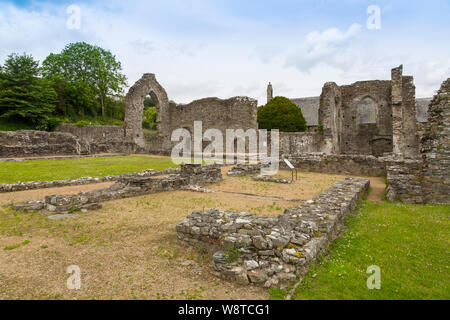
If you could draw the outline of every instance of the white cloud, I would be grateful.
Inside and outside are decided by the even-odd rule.
[[[265,24],[264,19],[257,21],[234,15],[223,8],[225,2],[199,1],[189,2],[173,0],[168,4],[164,2],[133,1],[131,5],[127,2],[109,1],[81,5],[81,30],[69,30],[66,26],[66,6],[37,2],[32,9],[16,7],[0,2],[0,64],[10,52],[28,52],[41,61],[51,52],[59,52],[68,42],[85,41],[110,50],[121,62],[130,86],[146,72],[152,72],[166,89],[170,99],[178,102],[187,103],[195,99],[213,96],[227,98],[236,95],[245,95],[258,99],[261,104],[265,102],[267,82],[271,81],[274,86],[274,94],[295,97],[319,95],[323,84],[328,81],[334,81],[340,84],[348,84],[358,80],[389,79],[391,68],[403,63],[407,73],[414,75],[417,87],[418,96],[430,95],[449,74],[448,47],[438,36],[433,43],[430,38],[427,47],[433,47],[433,52],[426,52],[424,47],[414,42],[392,37],[387,29],[372,33],[365,30],[359,24],[348,22],[348,28],[332,28],[322,31],[304,32],[303,37],[297,29],[284,26]]]
[[[416,97],[432,97],[440,87],[443,81],[450,77],[450,58],[446,61],[439,61],[425,62],[411,61],[408,65],[409,73],[413,75],[415,80],[416,90]]]
[[[343,32],[336,28],[332,28],[324,31],[322,33],[318,31],[313,31],[306,36],[306,40],[303,46],[287,56],[286,63],[287,66],[293,66],[304,72],[309,72],[319,64],[324,63],[334,67],[347,69],[349,65],[353,64],[355,60],[352,51],[349,47],[350,41],[354,39],[359,33],[362,27],[360,24],[352,24],[347,30]]]

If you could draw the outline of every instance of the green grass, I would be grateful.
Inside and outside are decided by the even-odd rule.
[[[296,291],[296,299],[450,299],[450,205],[412,205],[408,204],[364,201],[358,215],[347,220],[348,230],[333,246],[328,257],[310,268],[302,283]],[[368,290],[366,283],[370,274],[366,273],[368,266],[377,265],[381,270],[381,290]],[[273,291],[272,298],[281,297],[280,292]]]
[[[103,176],[137,172],[148,169],[161,170],[172,167],[177,167],[172,162],[170,158],[158,158],[142,156],[128,156],[124,157],[85,158],[77,159],[36,160],[16,162],[0,162],[0,183],[13,183],[19,181],[23,182],[40,180],[41,181],[72,179],[89,176],[94,177],[99,177]]]

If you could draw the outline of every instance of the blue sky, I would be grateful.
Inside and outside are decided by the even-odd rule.
[[[450,0],[427,1],[291,0],[253,0],[239,1],[231,0],[101,1],[40,1],[24,0],[10,1],[0,0],[0,62],[11,52],[28,52],[41,61],[51,52],[59,52],[69,42],[84,41],[101,46],[113,52],[120,59],[130,86],[145,72],[154,72],[172,100],[183,103],[209,96],[228,97],[238,95],[247,95],[258,99],[262,105],[265,101],[265,87],[271,80],[276,95],[295,97],[319,95],[323,84],[329,80],[346,85],[358,80],[377,79],[389,79],[391,68],[404,63],[404,72],[415,77],[418,97],[431,96],[443,80],[450,76],[450,42],[447,38],[450,31]],[[65,25],[70,15],[66,12],[68,5],[78,5],[81,11],[81,29],[70,29]],[[373,4],[381,9],[381,29],[367,29],[366,22],[370,15],[366,11]]]

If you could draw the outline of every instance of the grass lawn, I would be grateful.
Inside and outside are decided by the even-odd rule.
[[[127,156],[123,157],[114,157],[92,158],[44,160],[36,160],[16,162],[0,162],[0,183],[13,183],[19,181],[23,182],[40,180],[45,181],[69,179],[73,179],[87,176],[96,177],[136,172],[149,169],[161,170],[172,167],[177,167],[171,160],[171,158],[162,158],[143,156]]]
[[[296,299],[450,299],[450,205],[412,205],[408,204],[364,201],[358,215],[347,220],[348,228],[344,235],[335,243],[328,258],[311,268],[296,292]],[[381,270],[381,290],[368,290],[366,283],[370,274],[366,273],[368,266],[377,265]],[[272,290],[272,298],[280,298],[280,290]]]

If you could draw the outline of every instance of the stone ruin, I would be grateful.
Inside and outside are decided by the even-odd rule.
[[[53,155],[82,155],[104,153],[145,153],[170,155],[172,148],[178,142],[171,142],[171,136],[173,131],[180,128],[188,130],[192,136],[194,128],[194,121],[203,121],[202,135],[207,129],[220,129],[225,136],[226,129],[257,129],[257,100],[246,97],[233,97],[228,99],[208,98],[193,101],[188,104],[177,104],[169,99],[165,90],[158,82],[154,74],[145,73],[129,90],[125,98],[125,126],[82,126],[62,124],[57,127],[55,132],[46,132],[31,130],[23,130],[11,132],[0,132],[0,158],[25,157]],[[151,96],[156,105],[157,113],[157,136],[145,136],[142,126],[144,100],[147,95]],[[209,141],[204,141],[203,146],[209,145]]]
[[[449,109],[449,95],[448,80],[444,81],[437,95],[432,99],[416,99],[413,76],[403,76],[403,66],[392,69],[391,80],[360,81],[350,85],[339,86],[333,82],[325,83],[316,110],[314,104],[317,98],[292,99],[296,104],[303,105],[314,128],[313,110],[317,111],[317,130],[313,132],[280,134],[280,154],[291,161],[299,170],[332,173],[340,173],[387,177],[387,189],[386,196],[388,200],[422,204],[429,202],[450,203],[449,192]]]
[[[402,66],[392,69],[391,80],[360,81],[350,85],[339,86],[331,81],[324,85],[320,97],[291,99],[305,111],[309,131],[300,133],[280,133],[280,155],[290,160],[298,170],[370,176],[386,176],[387,185],[386,196],[388,200],[422,204],[430,202],[450,203],[450,105],[450,79],[445,80],[433,100],[415,98],[415,88],[412,76],[404,76]],[[209,249],[213,255],[212,270],[217,276],[244,284],[253,284],[269,287],[290,283],[299,276],[303,276],[308,268],[327,248],[342,230],[344,218],[354,211],[359,201],[368,192],[369,180],[364,178],[347,178],[315,198],[276,217],[259,216],[246,213],[226,212],[215,209],[194,212],[177,225],[177,237],[182,243]],[[92,126],[84,128],[60,127],[61,132],[43,133],[32,131],[19,131],[15,133],[0,133],[0,157],[11,157],[23,155],[45,154],[44,149],[53,154],[88,154],[92,152],[134,152],[166,154],[172,149],[171,132],[181,127],[192,133],[194,121],[203,121],[203,132],[209,128],[225,129],[257,129],[257,101],[246,97],[236,97],[228,99],[208,98],[194,101],[186,105],[178,105],[168,99],[167,93],[152,74],[145,74],[129,91],[126,97],[125,127],[96,128]],[[13,205],[14,210],[40,210],[59,213],[100,208],[103,201],[165,191],[184,189],[203,192],[213,192],[201,186],[222,180],[220,168],[213,166],[186,165],[165,174],[148,171],[141,174],[110,177],[116,183],[109,188],[72,195],[53,195],[44,199]],[[142,127],[143,102],[148,93],[157,104],[157,136],[145,137]],[[239,164],[228,172],[229,177],[251,175],[256,180],[283,183],[290,182],[259,175],[262,164]],[[92,178],[76,181],[20,183],[0,186],[0,190],[11,191],[36,187],[92,183]],[[267,92],[269,101],[274,94],[271,84]],[[282,160],[279,167],[287,168]],[[203,147],[210,142],[203,141]]]
[[[293,153],[303,154],[308,152],[308,143],[314,144],[313,152],[321,152],[327,154],[346,154],[369,155],[377,157],[393,153],[409,157],[418,155],[418,149],[415,89],[412,76],[403,76],[403,67],[401,66],[392,70],[391,80],[380,80],[360,81],[350,85],[339,86],[332,81],[324,84],[320,98],[291,99],[305,111],[308,126],[318,126],[315,134],[316,138],[305,142],[297,147]]]
[[[157,81],[154,74],[147,73],[131,87],[125,99],[126,107],[125,124],[125,137],[134,141],[144,152],[164,154],[169,154],[176,143],[171,141],[172,132],[177,129],[187,129],[193,136],[194,121],[202,121],[202,134],[209,129],[219,129],[225,135],[226,129],[257,129],[257,101],[247,97],[235,97],[224,100],[217,98],[207,98],[194,101],[188,104],[177,104],[169,100],[164,88]],[[145,98],[149,93],[156,105],[157,113],[157,136],[144,137],[142,126],[142,117]],[[204,141],[203,146],[209,145],[208,141]]]
[[[425,133],[421,141],[421,153],[423,161],[422,178],[422,193],[424,194],[425,202],[433,202],[450,203],[450,77],[442,85],[440,89],[431,102],[428,114],[428,121]]]
[[[323,172],[387,176],[387,198],[392,201],[402,201],[415,203],[438,202],[450,202],[445,194],[448,189],[448,80],[444,83],[434,99],[416,99],[413,77],[403,75],[403,66],[392,69],[390,80],[359,81],[350,85],[338,85],[332,81],[324,84],[320,97],[292,99],[302,110],[308,123],[308,132],[290,133],[279,133],[280,158],[287,158],[300,170]],[[73,154],[82,155],[100,153],[134,153],[169,154],[176,143],[170,140],[173,130],[182,128],[193,134],[194,121],[202,121],[202,133],[211,128],[220,129],[224,134],[226,129],[257,129],[257,100],[245,97],[236,97],[228,99],[206,98],[183,105],[170,101],[166,92],[156,79],[154,74],[146,73],[130,89],[126,97],[126,107],[125,126],[89,126],[81,127],[62,125],[54,132],[26,131],[0,132],[0,157],[19,157],[51,154],[56,155]],[[148,94],[154,99],[157,110],[157,136],[145,136],[142,127],[143,101]],[[267,92],[269,101],[274,95],[271,83]],[[212,142],[203,140],[202,147],[208,146]],[[269,137],[267,145],[270,153],[271,142]]]
[[[425,127],[424,133],[420,140],[420,152],[416,158],[410,159],[397,154],[387,160],[387,198],[391,201],[401,201],[421,204],[430,202],[439,203],[450,203],[450,77],[442,85],[430,104],[428,112],[428,121]]]
[[[12,209],[24,211],[41,211],[61,213],[90,210],[94,210],[100,208],[102,202],[118,199],[133,197],[149,194],[183,189],[192,186],[202,186],[223,180],[220,167],[213,165],[206,166],[186,164],[177,169],[175,174],[159,177],[155,173],[150,176],[134,175],[123,175],[118,178],[116,183],[110,187],[76,194],[60,195],[51,195],[42,200],[35,200],[12,205]]]
[[[343,227],[344,220],[356,207],[361,198],[367,193],[370,183],[369,179],[359,178],[347,178],[321,194],[317,197],[297,207],[285,210],[284,214],[277,217],[262,216],[246,213],[220,211],[216,209],[205,211],[195,211],[176,226],[178,240],[196,248],[204,248],[213,253],[212,272],[219,277],[242,284],[253,284],[266,287],[272,287],[291,283],[299,276],[303,276],[310,265],[316,261],[319,256],[325,252],[331,242],[336,239]]]
[[[403,76],[403,67],[392,69],[392,78],[388,81],[362,81],[349,86],[338,86],[334,83],[326,83],[320,97],[320,103],[317,132],[280,135],[281,151],[299,170],[377,176],[387,176],[387,199],[391,201],[401,201],[420,204],[429,202],[450,203],[450,104],[450,79],[446,80],[430,104],[426,125],[418,121],[414,85],[412,76]],[[291,284],[298,277],[303,277],[308,269],[337,237],[342,229],[345,217],[352,213],[360,199],[367,193],[370,181],[363,178],[347,178],[315,198],[293,209],[286,209],[283,215],[276,217],[259,216],[247,213],[226,212],[215,209],[194,212],[176,226],[178,240],[191,246],[207,248],[213,255],[212,272],[219,277],[240,283],[269,287]],[[262,165],[241,164],[234,167],[227,173],[231,176],[256,175],[260,170]],[[272,86],[268,90],[268,101],[272,96]],[[281,161],[279,166],[287,168]]]

